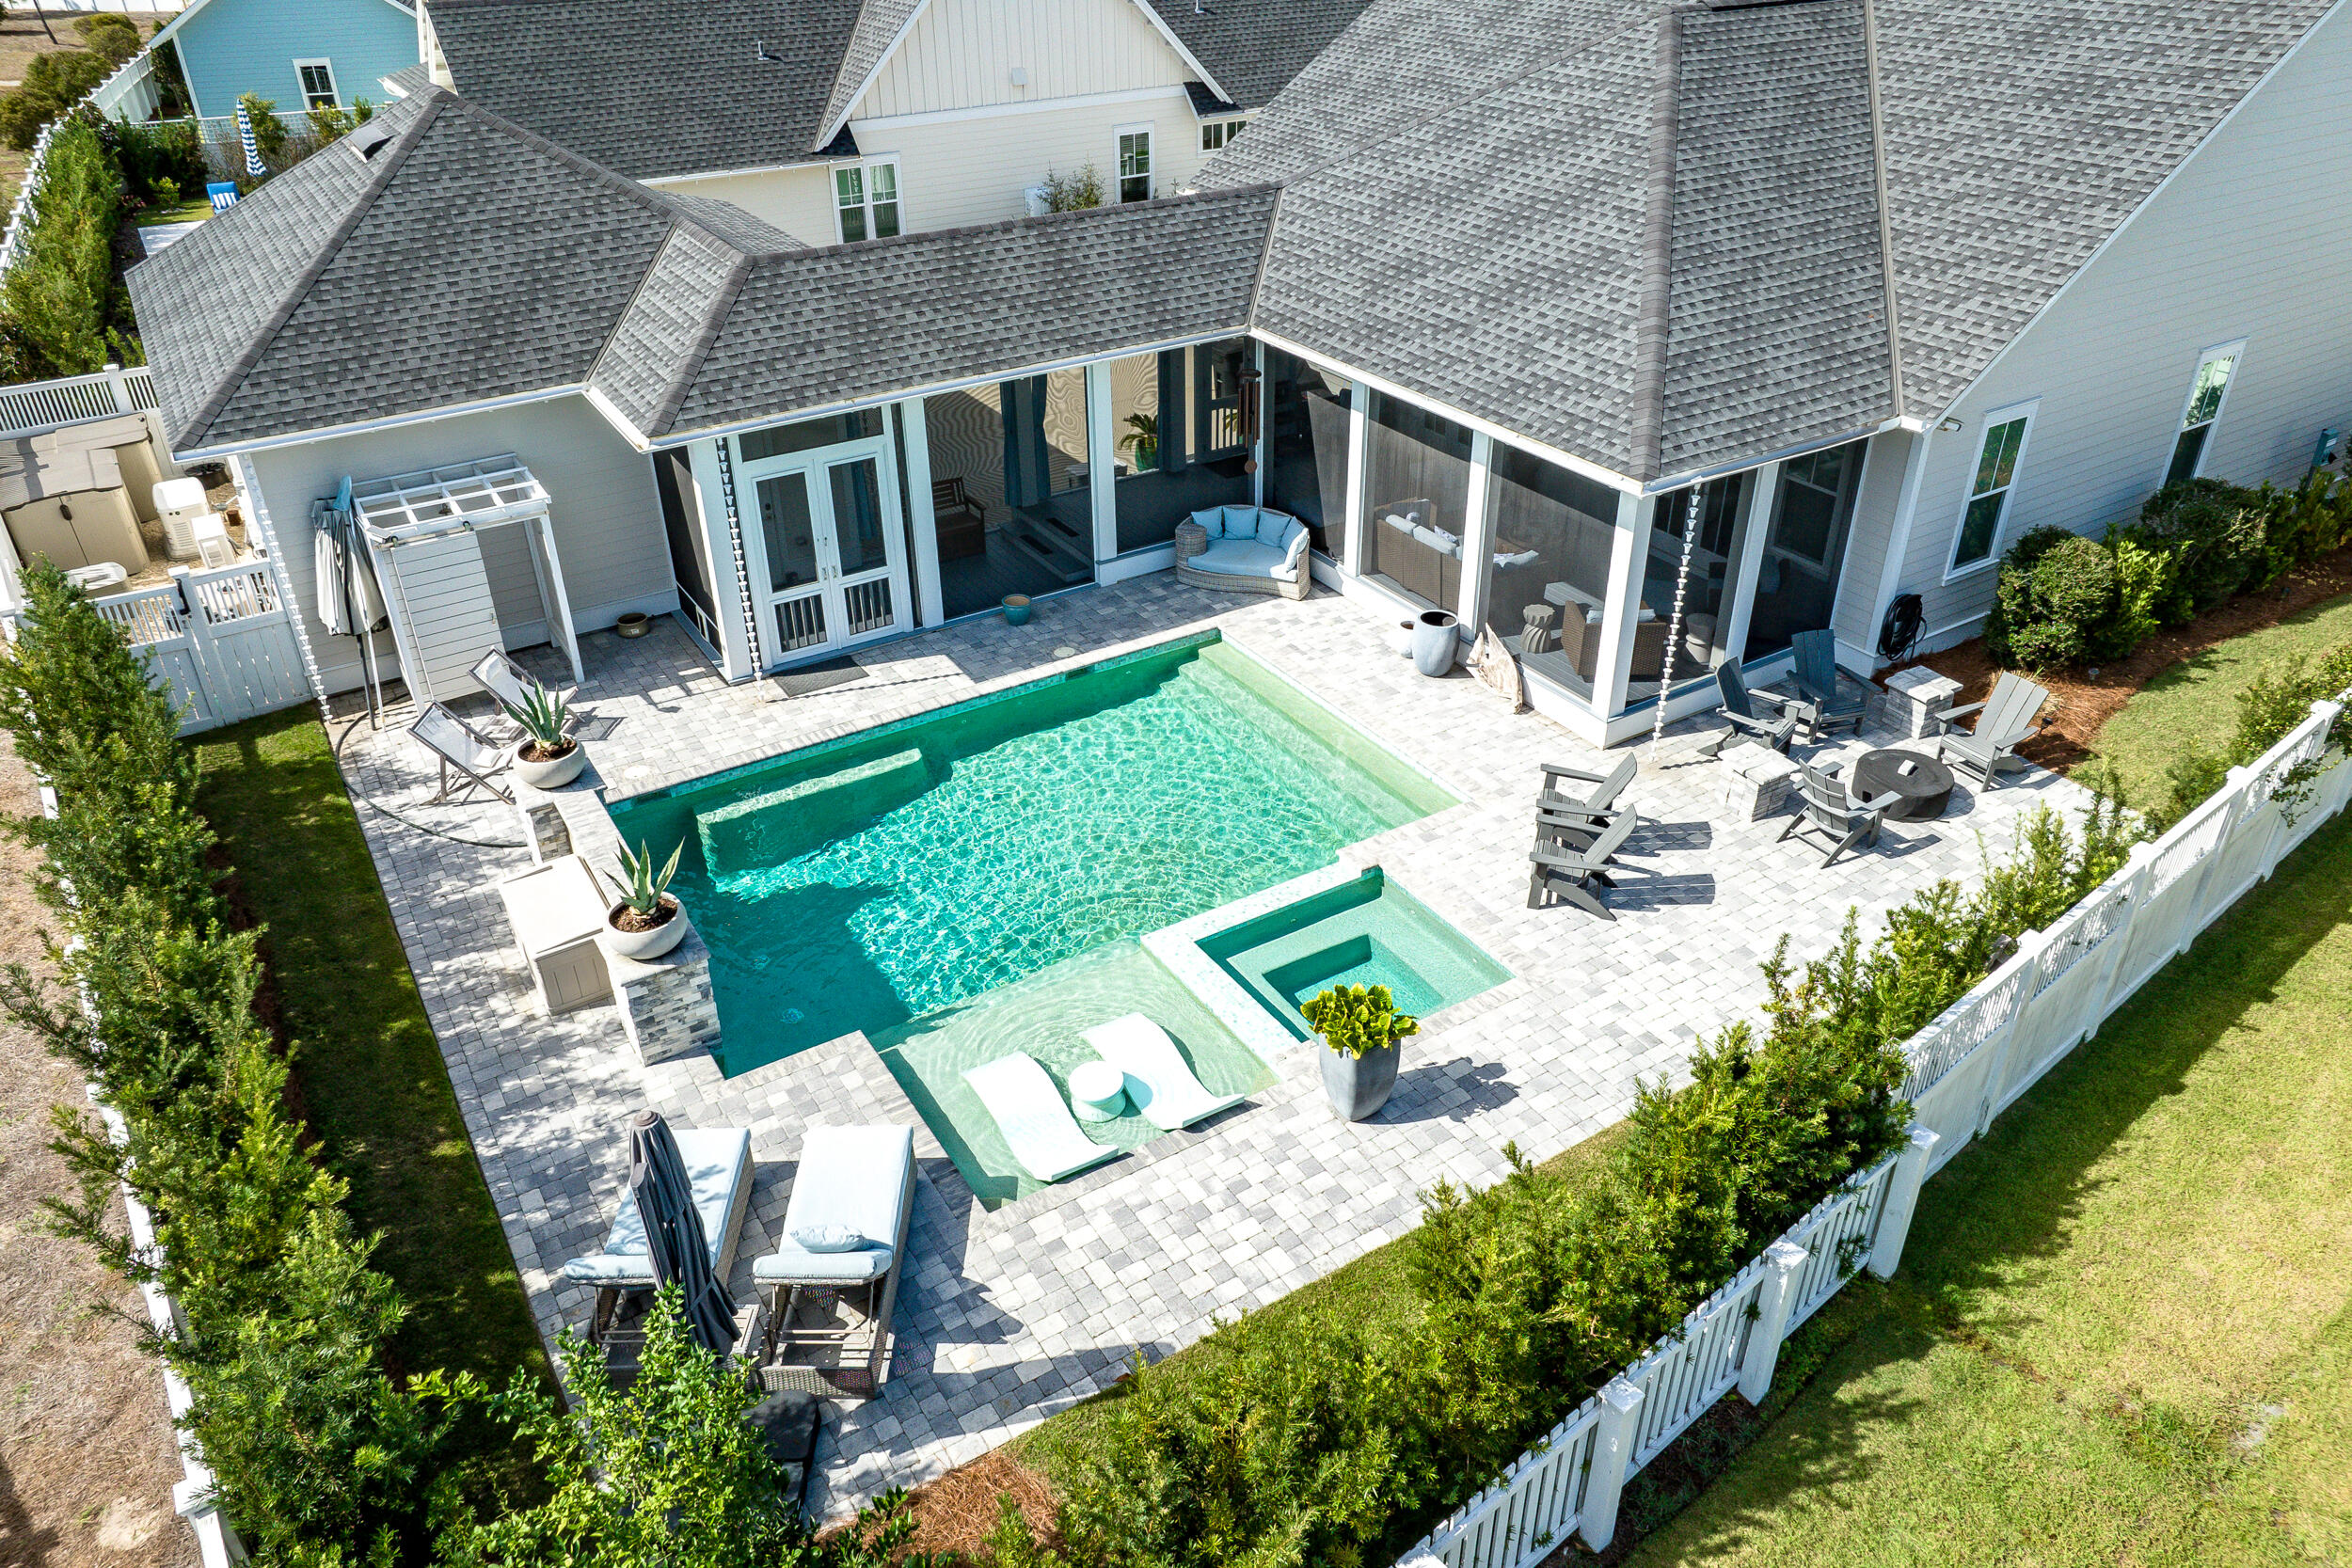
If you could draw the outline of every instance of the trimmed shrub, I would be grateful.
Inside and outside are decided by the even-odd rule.
[[[0,281],[0,299],[39,375],[75,375],[99,372],[111,357],[137,361],[135,347],[108,325],[127,306],[114,274],[113,241],[121,220],[123,185],[119,174],[92,126],[78,119],[60,126],[51,138],[42,183],[33,197],[18,259]]]
[[[18,151],[28,150],[35,145],[41,128],[68,113],[116,69],[103,55],[86,51],[56,51],[36,55],[26,66],[19,87],[0,97],[0,139]]]
[[[2169,624],[2183,623],[2246,588],[2257,586],[2267,565],[2265,516],[2273,492],[2249,490],[2217,479],[2184,480],[2160,489],[2144,502],[2138,521],[2122,534],[2172,555],[2176,583],[2157,608],[2160,618]]]
[[[208,177],[203,149],[196,125],[191,119],[141,125],[109,120],[99,132],[114,156],[129,196],[142,204],[167,206],[201,195]],[[174,188],[167,196],[162,187],[167,181]]]
[[[2103,617],[2108,607],[2103,602],[2089,607],[2089,614],[2079,618],[2059,613],[2049,600],[2052,590],[2070,606],[2084,602],[2088,589],[2077,546],[2088,542],[2067,530],[2042,526],[2024,534],[2004,553],[1996,580],[1994,605],[1986,624],[1987,651],[1998,663],[2032,669],[2047,669],[2079,656],[2085,643],[2085,624]],[[2055,555],[2062,562],[2046,578],[2041,569]],[[2113,593],[2111,572],[2106,592]]]
[[[109,75],[137,54],[143,42],[136,24],[126,14],[100,12],[75,19],[73,28],[87,51],[106,62]]]

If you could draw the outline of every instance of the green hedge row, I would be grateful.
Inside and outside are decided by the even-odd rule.
[[[32,198],[14,261],[0,282],[0,380],[16,381],[93,373],[109,362],[140,363],[143,356],[131,336],[128,295],[115,276],[113,245],[123,216],[123,177],[92,119],[77,118],[58,126],[49,143],[41,184]]]
[[[1896,1148],[1909,1123],[1900,1044],[1996,965],[2016,935],[2048,924],[2120,866],[2137,834],[2119,806],[2102,801],[2076,834],[2045,811],[2022,827],[2016,850],[1972,893],[1946,880],[1892,913],[1884,935],[1866,945],[1851,914],[1837,948],[1798,969],[1781,949],[1768,965],[1764,1027],[1735,1023],[1693,1053],[1689,1086],[1645,1085],[1597,1186],[1572,1186],[1507,1152],[1514,1173],[1477,1194],[1440,1183],[1406,1244],[1420,1317],[1401,1334],[1375,1339],[1333,1313],[1307,1320],[1280,1345],[1245,1335],[1219,1373],[1183,1382],[1140,1366],[1096,1453],[1075,1458],[1059,1516],[1070,1561],[1129,1568],[1293,1568],[1386,1561],[1411,1544],[1832,1191]],[[1002,1562],[1043,1561],[1010,1512],[997,1552]]]
[[[2147,499],[2137,519],[2096,541],[2056,527],[2036,528],[2019,538],[2004,555],[1985,634],[1987,651],[1997,663],[2034,671],[2125,658],[2162,626],[2184,624],[2237,594],[2268,587],[2289,572],[2352,542],[2352,480],[2314,473],[2296,489],[2245,488],[2207,478],[2169,484]]]

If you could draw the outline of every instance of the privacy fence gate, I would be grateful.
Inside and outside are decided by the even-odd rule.
[[[2312,705],[2309,718],[2254,763],[2231,770],[2224,787],[2157,840],[2136,847],[2122,868],[2043,931],[2026,933],[2013,957],[1904,1044],[1915,1122],[1907,1147],[1827,1198],[1688,1316],[1683,1324],[1584,1402],[1401,1559],[1399,1568],[1534,1568],[1573,1532],[1597,1551],[1613,1537],[1622,1483],[1734,1387],[1752,1402],[1765,1395],[1783,1339],[1863,1268],[1886,1278],[1899,1263],[1920,1184],[2085,1038],[2289,852],[2352,802],[2352,759],[2328,748],[2328,735],[2352,692]]]
[[[180,732],[183,736],[309,701],[312,693],[285,597],[269,560],[203,570],[172,567],[170,583],[92,600],[92,607],[103,620],[123,629],[133,648],[150,654],[154,675],[185,711]]]

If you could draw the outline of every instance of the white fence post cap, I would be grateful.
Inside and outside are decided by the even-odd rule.
[[[1941,1140],[1940,1135],[1931,1129],[1920,1124],[1913,1124],[1907,1135],[1911,1148],[1926,1154]]]
[[[1803,1264],[1810,1255],[1804,1249],[1784,1239],[1771,1243],[1765,1250],[1764,1257],[1774,1268],[1783,1272],[1790,1272]]]
[[[1643,1389],[1620,1375],[1612,1379],[1600,1391],[1600,1399],[1619,1414],[1629,1413],[1639,1405],[1645,1397]]]

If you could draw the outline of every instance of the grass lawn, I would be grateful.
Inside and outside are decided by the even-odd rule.
[[[203,220],[209,218],[213,213],[209,198],[181,203],[173,208],[152,208],[142,210],[135,217],[136,226],[144,228],[157,225]]]
[[[1288,1343],[1303,1316],[1329,1310],[1372,1337],[1403,1328],[1419,1313],[1418,1301],[1405,1274],[1403,1244],[1394,1241],[1242,1318],[1215,1334],[1171,1355],[1161,1365],[1180,1380],[1204,1376],[1256,1343]],[[1059,1483],[1073,1461],[1096,1451],[1108,1418],[1124,1393],[1122,1386],[1098,1395],[1044,1422],[1013,1443],[1013,1456]],[[1543,1169],[1571,1178],[1596,1175],[1623,1137],[1626,1124],[1619,1122],[1545,1163]]]
[[[198,802],[233,859],[247,904],[267,927],[264,947],[286,1034],[294,1041],[302,1107],[333,1168],[351,1181],[350,1211],[359,1230],[384,1233],[375,1261],[398,1285],[411,1310],[393,1349],[403,1370],[471,1370],[501,1387],[518,1366],[546,1374],[546,1358],[513,1260],[355,815],[316,713],[297,708],[209,733],[197,741],[203,775]]]
[[[2175,758],[2196,748],[2217,753],[2237,731],[2236,699],[2265,661],[2282,655],[2315,652],[2352,640],[2352,594],[2315,605],[2274,626],[2238,637],[2183,660],[2153,677],[2100,728],[2090,746],[2095,757],[2111,762],[2126,785],[2126,798],[2135,802],[2161,801],[2169,795],[2164,771]]]
[[[1820,1369],[1710,1489],[1629,1555],[1638,1564],[2352,1563],[2352,816],[2323,831],[1928,1186],[1896,1281],[1856,1281],[1792,1342],[1791,1354]]]

